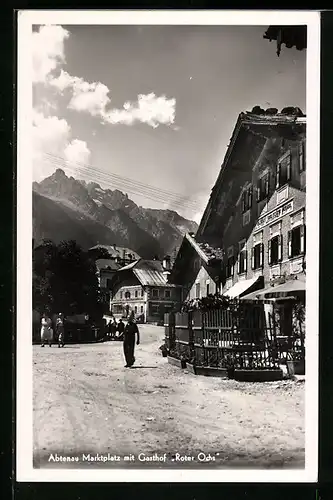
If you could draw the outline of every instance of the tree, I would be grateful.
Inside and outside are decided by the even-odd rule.
[[[44,240],[42,244],[33,250],[33,305],[35,310],[42,314],[45,311],[52,308],[54,300],[53,296],[52,283],[54,279],[54,268],[57,252],[57,247],[51,240]]]
[[[45,242],[34,251],[34,270],[33,293],[34,308],[41,312],[48,306],[54,313],[61,312],[67,315],[87,313],[93,318],[99,318],[102,314],[102,303],[98,284],[97,271],[94,260],[73,240],[61,242],[58,246],[51,242]]]

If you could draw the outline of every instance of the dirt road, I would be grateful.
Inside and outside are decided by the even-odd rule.
[[[136,369],[125,369],[121,342],[83,345],[67,345],[63,349],[34,346],[34,463],[36,467],[78,466],[74,463],[54,462],[55,455],[80,457],[84,454],[94,456],[110,454],[111,459],[104,462],[92,459],[79,464],[93,467],[123,467],[123,456],[133,454],[137,460],[124,465],[141,466],[150,463],[152,467],[194,467],[200,463],[197,456],[201,452],[208,456],[207,466],[304,467],[304,384],[293,382],[251,384],[192,375],[169,364],[158,349],[164,339],[163,327],[141,326],[141,345],[136,348]],[[143,458],[166,453],[167,462],[137,461],[139,453]],[[177,454],[195,457],[184,462]],[[111,458],[120,456],[121,462]]]

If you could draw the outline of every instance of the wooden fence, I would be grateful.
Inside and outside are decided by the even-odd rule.
[[[263,302],[255,301],[240,301],[236,300],[227,308],[203,311],[196,310],[188,312],[172,313],[165,314],[165,338],[166,346],[170,356],[180,359],[197,366],[206,366],[218,368],[234,368],[253,369],[276,368],[292,349],[295,343],[293,335],[287,338],[281,334],[281,329],[276,319],[274,307],[267,311]]]

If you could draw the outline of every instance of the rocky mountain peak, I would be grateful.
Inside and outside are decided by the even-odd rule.
[[[33,188],[35,192],[54,200],[67,207],[71,207],[77,214],[78,220],[83,221],[87,216],[90,221],[94,220],[97,225],[93,231],[101,235],[98,239],[101,243],[110,244],[109,238],[102,228],[110,232],[110,240],[121,246],[127,246],[142,255],[149,255],[154,249],[162,254],[170,254],[175,247],[179,247],[185,232],[196,232],[197,226],[195,222],[186,219],[173,210],[165,209],[152,209],[140,207],[129,198],[128,194],[116,189],[104,189],[95,181],[85,182],[67,176],[63,170],[57,169],[51,176],[38,183],[34,183]],[[52,220],[49,221],[48,232],[52,234]],[[36,225],[40,217],[36,215]]]

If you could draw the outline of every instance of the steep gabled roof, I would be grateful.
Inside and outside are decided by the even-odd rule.
[[[175,287],[175,285],[168,282],[167,277],[165,273],[161,262],[157,260],[148,260],[140,259],[119,269],[119,273],[124,271],[128,271],[132,270],[133,274],[137,277],[142,286],[153,286],[157,287],[161,286],[166,287]]]
[[[229,163],[232,154],[235,149],[241,130],[247,130],[253,134],[264,138],[268,138],[275,134],[286,134],[286,129],[303,128],[306,124],[306,117],[299,108],[291,107],[283,108],[280,114],[276,108],[268,108],[266,111],[259,106],[255,106],[251,112],[244,112],[240,113],[233,131],[231,139],[229,144],[216,182],[212,189],[208,203],[204,212],[197,232],[197,237],[201,236],[213,205],[219,193],[219,188]]]
[[[187,233],[183,239],[186,239],[206,264],[208,264],[212,261],[223,260],[223,251],[221,248],[217,248],[213,247],[207,243],[201,242],[196,241],[195,237],[192,232],[192,234]]]

